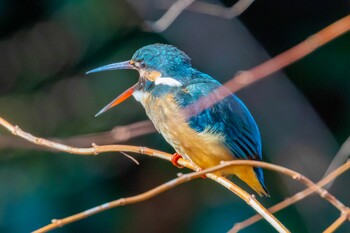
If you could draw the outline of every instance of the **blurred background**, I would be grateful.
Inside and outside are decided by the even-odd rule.
[[[86,71],[104,64],[128,60],[137,49],[151,43],[170,43],[185,51],[191,58],[194,66],[224,83],[239,71],[251,68],[295,45],[314,33],[349,13],[350,0],[338,0],[280,1],[274,0],[256,1],[236,19],[227,13],[236,0],[213,1],[197,0],[165,30],[160,32],[151,31],[145,24],[159,19],[172,4],[174,0],[31,0],[1,0],[0,5],[0,116],[34,135],[59,139],[73,146],[90,146],[93,141],[99,144],[118,143],[145,146],[173,153],[173,149],[145,123],[138,123],[128,128],[116,128],[112,134],[106,132],[117,126],[127,125],[147,119],[143,109],[135,100],[131,99],[96,119],[94,114],[137,80],[138,76],[134,71],[110,72],[85,76]],[[350,34],[349,33],[324,46],[304,59],[273,75],[236,93],[248,106],[260,127],[263,142],[264,160],[293,169],[316,181],[322,178],[343,142],[350,136]],[[29,232],[49,223],[51,219],[65,217],[111,200],[141,193],[175,177],[179,170],[167,162],[145,156],[134,155],[140,162],[139,166],[117,153],[108,153],[95,157],[89,157],[46,151],[11,136],[4,129],[0,129],[0,232]],[[176,188],[148,201],[107,211],[61,228],[57,232],[226,232],[237,222],[252,216],[255,212],[241,200],[210,180],[200,179]],[[275,215],[293,232],[321,232],[339,216],[339,211],[315,194]],[[271,198],[258,199],[267,207],[303,189],[302,185],[275,172],[265,171],[266,184],[271,194]],[[329,191],[346,204],[350,205],[350,176],[348,172],[335,181]],[[266,222],[260,221],[242,232],[275,232]],[[350,232],[350,223],[345,223],[337,232]],[[144,132],[149,134],[129,139]],[[249,188],[242,184],[245,189],[252,192]],[[345,161],[340,158],[338,165]]]

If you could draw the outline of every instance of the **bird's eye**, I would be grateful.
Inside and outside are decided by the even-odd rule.
[[[145,62],[144,61],[140,61],[139,64],[139,65],[141,68],[145,68],[146,66]]]
[[[134,66],[140,69],[142,69],[146,68],[146,65],[144,61],[138,61],[134,63]]]

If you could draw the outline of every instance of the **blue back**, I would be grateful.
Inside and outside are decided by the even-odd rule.
[[[224,145],[231,151],[233,156],[239,159],[260,160],[262,159],[262,150],[260,133],[256,124],[250,112],[239,98],[233,94],[229,94],[228,96],[196,115],[191,117],[188,121],[190,126],[198,132],[202,132],[208,129],[211,133],[224,135]],[[181,108],[184,108],[195,102],[202,97],[214,93],[213,100],[207,100],[210,101],[214,101],[222,95],[216,89],[222,85],[210,76],[193,69],[192,68],[191,82],[185,87],[189,92],[177,91],[175,95],[176,99],[181,106]],[[254,168],[255,171],[259,180],[263,185],[264,181],[262,170],[261,168]],[[197,102],[197,108],[201,107],[199,102]]]
[[[172,45],[156,44],[143,47],[134,54],[132,60],[140,62],[145,62],[147,68],[156,70],[161,72],[163,77],[171,77],[181,82],[183,87],[173,87],[165,85],[155,86],[152,82],[146,83],[147,90],[156,96],[161,96],[164,94],[172,93],[182,109],[195,102],[202,97],[214,93],[217,98],[222,94],[215,90],[222,85],[211,77],[193,68],[187,55]],[[262,160],[261,138],[258,128],[252,116],[246,107],[239,98],[230,93],[228,96],[215,104],[196,115],[191,117],[188,122],[191,127],[198,132],[202,132],[207,129],[212,133],[224,136],[224,144],[231,152],[233,156],[239,159]],[[264,185],[263,173],[261,168],[254,168],[260,182]],[[200,103],[197,102],[197,107],[200,108]],[[184,87],[188,91],[183,91]]]

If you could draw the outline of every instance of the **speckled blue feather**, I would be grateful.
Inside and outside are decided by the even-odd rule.
[[[188,120],[189,126],[198,132],[202,132],[208,130],[215,134],[219,134],[224,136],[224,144],[231,152],[234,157],[241,159],[262,160],[261,138],[258,128],[252,116],[246,107],[239,98],[230,93],[227,97],[201,112]],[[162,85],[162,87],[156,86],[148,81],[145,85],[147,90],[156,96],[161,96],[165,94],[172,93],[182,109],[195,102],[202,97],[214,92],[217,95],[221,95],[215,90],[222,85],[211,77],[193,68],[191,64],[190,59],[185,53],[170,45],[158,44],[154,44],[139,49],[134,55],[132,60],[139,62],[145,62],[147,67],[161,72],[163,76],[174,78],[180,82],[187,91],[183,91],[181,88]],[[253,168],[260,182],[266,191],[264,183],[263,173],[261,168]]]
[[[198,132],[203,132],[204,130],[208,130],[214,133],[224,135],[225,141],[225,146],[227,146],[235,157],[241,159],[262,160],[262,150],[260,133],[256,124],[252,116],[246,107],[238,97],[232,94],[193,117],[188,120],[190,126]],[[179,104],[184,108],[195,102],[202,97],[214,92],[219,97],[219,93],[214,91],[222,85],[216,81],[216,80],[205,74],[198,71],[194,70],[190,80],[192,80],[190,84],[186,86],[188,93],[181,92],[179,91],[176,96]],[[261,168],[254,168],[255,171],[260,182],[264,184],[263,172]]]
[[[135,52],[131,60],[138,61],[144,61],[147,63],[147,67],[161,72],[163,76],[172,77],[182,82],[183,83],[191,81],[192,69],[191,60],[185,53],[173,46],[165,44],[154,44],[143,47]]]

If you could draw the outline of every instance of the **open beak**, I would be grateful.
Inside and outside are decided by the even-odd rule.
[[[119,104],[129,98],[133,93],[137,84],[134,85],[125,91],[121,94],[115,99],[101,110],[94,116],[96,117]],[[91,70],[85,73],[87,74],[105,71],[115,70],[124,69],[135,69],[137,68],[133,66],[130,61],[124,61],[126,62],[115,63],[104,66]]]
[[[110,109],[116,106],[130,97],[133,93],[137,84],[134,85],[125,91],[116,98],[106,106],[98,112],[95,116],[96,117],[100,115]]]

